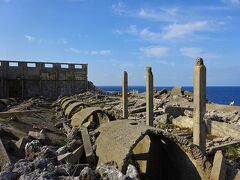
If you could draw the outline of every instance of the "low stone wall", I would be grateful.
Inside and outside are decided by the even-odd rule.
[[[50,62],[33,62],[11,61],[6,61],[0,60],[0,98],[15,97],[19,97],[26,98],[34,96],[57,97],[60,95],[70,95],[75,94],[86,91],[88,88],[88,83],[87,72],[88,74],[87,64],[52,63]]]
[[[227,136],[231,136],[231,137],[236,139],[240,139],[240,130],[239,132],[240,126],[230,124],[222,122],[212,121],[208,120],[206,124],[207,130],[208,133],[213,135],[222,137]],[[193,118],[190,118],[186,116],[179,116],[179,117],[172,120],[172,124],[181,127],[188,128],[192,129],[193,127]]]

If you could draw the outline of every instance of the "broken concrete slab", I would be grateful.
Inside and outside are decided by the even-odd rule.
[[[7,112],[9,111],[5,112],[0,112],[0,118],[5,118],[13,116],[22,115],[26,115],[35,113],[39,113],[43,111],[39,110],[25,110],[23,111],[15,111]]]
[[[226,169],[225,160],[223,156],[222,151],[217,151],[214,157],[214,160],[212,169],[211,173],[210,180],[225,180],[226,176]]]
[[[135,108],[129,110],[129,113],[132,114],[144,112],[146,111],[146,106],[141,107]]]
[[[11,163],[11,162],[10,158],[5,148],[1,139],[1,136],[0,139],[0,171],[4,164],[5,165],[7,163]]]
[[[31,139],[27,136],[21,138],[17,141],[16,142],[15,144],[16,146],[20,152],[24,152],[25,151],[25,147],[27,143],[31,141]]]
[[[75,102],[71,104],[64,110],[64,112],[65,116],[69,119],[71,118],[73,114],[81,110],[86,107],[87,107],[85,103],[81,102]]]
[[[72,152],[70,157],[69,158],[69,162],[72,164],[78,163],[76,162],[83,156],[84,150],[84,145],[81,145],[81,146]]]
[[[100,124],[105,123],[110,121],[109,117],[108,116],[101,108],[95,107],[90,107],[83,109],[80,111],[74,114],[71,119],[72,120],[71,122],[71,126],[74,127],[78,127],[82,125],[83,123],[87,122],[90,117],[91,116],[92,116],[99,113],[102,114],[102,118],[101,119],[97,119],[98,122],[96,123]],[[100,117],[99,115],[98,117]]]
[[[44,144],[46,143],[46,139],[47,141],[48,139],[47,135],[42,132],[29,131],[28,135],[34,139],[41,141],[41,143],[45,143]]]
[[[167,113],[175,118],[180,117],[178,116],[183,116],[185,111],[187,110],[192,111],[193,109],[186,107],[184,107],[174,106],[169,105],[165,107],[165,113]]]
[[[207,127],[207,131],[208,133],[216,136],[221,137],[229,136],[236,139],[240,139],[240,130],[239,132],[240,126],[226,123],[222,122],[212,121],[207,121],[206,125]],[[186,116],[178,116],[180,117],[171,120],[173,125],[175,125],[181,127],[188,128],[192,129],[193,127],[193,119]]]
[[[95,155],[93,151],[92,145],[91,143],[89,134],[87,128],[82,126],[81,128],[81,132],[83,143],[86,156],[87,160],[91,167],[94,167],[96,162],[95,159]]]
[[[168,92],[168,90],[164,88],[163,89],[159,91],[154,94],[154,98],[161,98],[159,97],[163,94],[167,94]]]
[[[73,103],[77,102],[78,101],[72,99],[65,101],[61,106],[64,112],[66,110],[68,106],[69,106]]]
[[[76,164],[77,162],[82,156],[84,152],[84,148],[82,144],[81,146],[77,148],[77,149],[72,152],[68,152],[63,154],[58,155],[57,159],[59,160],[57,161],[67,162],[71,164]]]
[[[231,141],[233,142],[226,143],[219,145],[215,146],[211,146],[207,151],[207,154],[213,154],[218,151],[221,150],[222,151],[226,149],[228,147],[232,145],[235,145],[240,144],[240,141]]]

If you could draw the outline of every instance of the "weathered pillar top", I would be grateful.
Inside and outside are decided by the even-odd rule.
[[[123,74],[127,74],[127,71],[123,71]]]
[[[149,72],[153,71],[152,70],[152,68],[150,67],[146,67],[146,71]]]
[[[203,59],[201,57],[197,57],[195,62],[195,66],[200,66],[204,65]]]

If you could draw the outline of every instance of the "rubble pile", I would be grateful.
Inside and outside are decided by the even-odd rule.
[[[105,124],[122,118],[123,105],[121,97],[121,93],[107,93],[99,91],[91,91],[67,97],[59,97],[56,101],[52,101],[43,97],[33,98],[23,101],[14,101],[6,107],[2,108],[4,115],[0,116],[0,149],[6,149],[7,158],[0,158],[0,179],[20,179],[24,180],[31,179],[140,179],[141,173],[137,164],[129,162],[125,171],[120,171],[119,165],[114,161],[109,161],[102,164],[98,163],[99,158],[96,152],[98,147],[96,142],[100,134],[99,127]],[[176,139],[180,140],[189,147],[193,147],[190,142],[192,142],[192,130],[191,122],[193,118],[193,96],[191,92],[185,91],[180,87],[175,87],[170,91],[164,88],[160,91],[154,91],[153,98],[154,127],[162,132],[174,137]],[[223,135],[225,136],[208,135],[207,140],[207,152],[206,156],[213,162],[213,154],[220,149],[224,152],[228,162],[228,172],[229,177],[237,177],[240,171],[239,161],[240,153],[239,139],[230,135]],[[230,125],[236,126],[240,125],[240,108],[236,106],[219,106],[208,102],[205,117],[206,121],[221,123],[226,123]],[[135,91],[128,92],[128,119],[131,120],[131,125],[146,125],[146,106],[145,93],[139,93]],[[205,156],[201,161],[206,161]],[[197,152],[194,156],[200,156]],[[221,132],[222,127],[218,126]],[[189,123],[184,124],[185,120]]]

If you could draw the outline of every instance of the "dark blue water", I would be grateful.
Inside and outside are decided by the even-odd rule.
[[[216,103],[222,104],[226,104],[226,105],[233,101],[238,105],[240,105],[240,86],[234,87],[229,87],[225,86],[227,87],[207,87],[207,96],[209,100],[210,101]],[[122,90],[122,87],[120,86],[99,86],[100,89],[111,92],[117,92]],[[136,90],[139,92],[144,92],[145,90],[145,86],[129,86],[128,89],[131,90]],[[160,90],[163,88],[170,90],[173,88],[171,87],[155,87],[155,89]],[[189,91],[193,92],[193,87],[183,87],[183,89]]]

